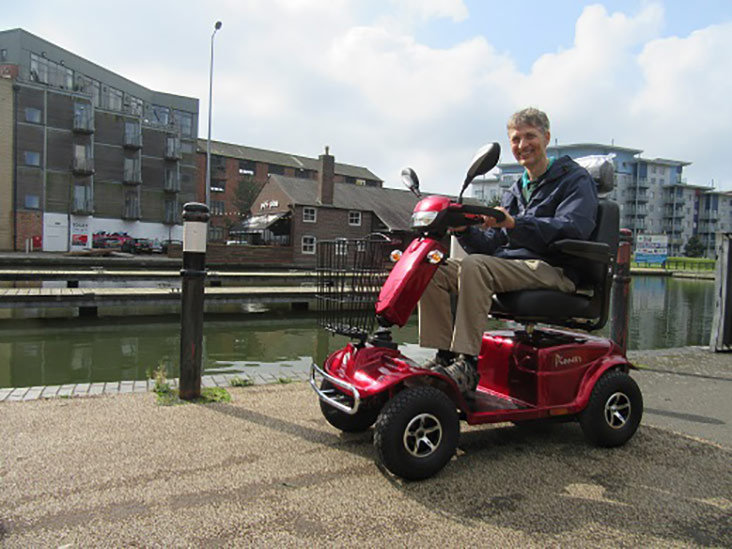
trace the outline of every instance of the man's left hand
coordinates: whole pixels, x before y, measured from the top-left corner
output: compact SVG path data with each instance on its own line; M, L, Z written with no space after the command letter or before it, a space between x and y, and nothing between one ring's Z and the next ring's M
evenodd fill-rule
M494 217L485 215L486 216L482 216L484 221L482 226L485 228L500 228L513 229L515 225L515 221L513 216L511 216L505 208L499 206L495 208L495 209L504 213L505 217L503 221L499 222Z

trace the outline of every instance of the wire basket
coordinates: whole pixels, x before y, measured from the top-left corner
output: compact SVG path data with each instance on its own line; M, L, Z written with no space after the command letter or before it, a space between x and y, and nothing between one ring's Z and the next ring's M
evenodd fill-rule
M376 320L375 305L380 290L388 274L389 254L395 243L383 235L377 234L361 239L339 239L332 241L320 241L317 245L318 258L317 265L318 292L316 298L319 325L332 332L364 340L373 329Z

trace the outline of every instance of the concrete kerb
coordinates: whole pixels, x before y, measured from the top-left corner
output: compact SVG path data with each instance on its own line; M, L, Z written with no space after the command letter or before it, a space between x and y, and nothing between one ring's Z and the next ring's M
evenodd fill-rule
M25 401L53 398L90 397L104 395L130 394L153 391L154 381L149 380L128 380L117 382L86 382L75 384L21 387L0 388L0 402ZM278 376L274 374L226 374L204 375L201 379L201 388L231 387L233 380L238 379L254 385L259 385L297 381L306 381L309 377L308 372L299 371L293 371L284 376ZM168 380L172 389L177 389L179 378L172 378Z

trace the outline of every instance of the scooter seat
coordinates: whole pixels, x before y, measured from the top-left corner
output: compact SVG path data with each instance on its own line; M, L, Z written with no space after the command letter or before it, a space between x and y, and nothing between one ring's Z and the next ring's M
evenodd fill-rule
M536 289L502 293L494 295L491 315L500 318L505 317L520 322L538 322L580 327L591 324L602 315L602 302L587 295L578 293L570 294L553 290Z

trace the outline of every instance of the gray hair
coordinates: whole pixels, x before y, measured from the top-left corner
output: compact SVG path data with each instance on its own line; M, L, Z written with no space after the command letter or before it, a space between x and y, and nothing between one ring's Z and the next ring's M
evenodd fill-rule
M550 130L550 123L546 114L542 111L533 107L528 107L515 112L509 119L507 125L508 130L524 125L528 125L538 129L545 133Z

